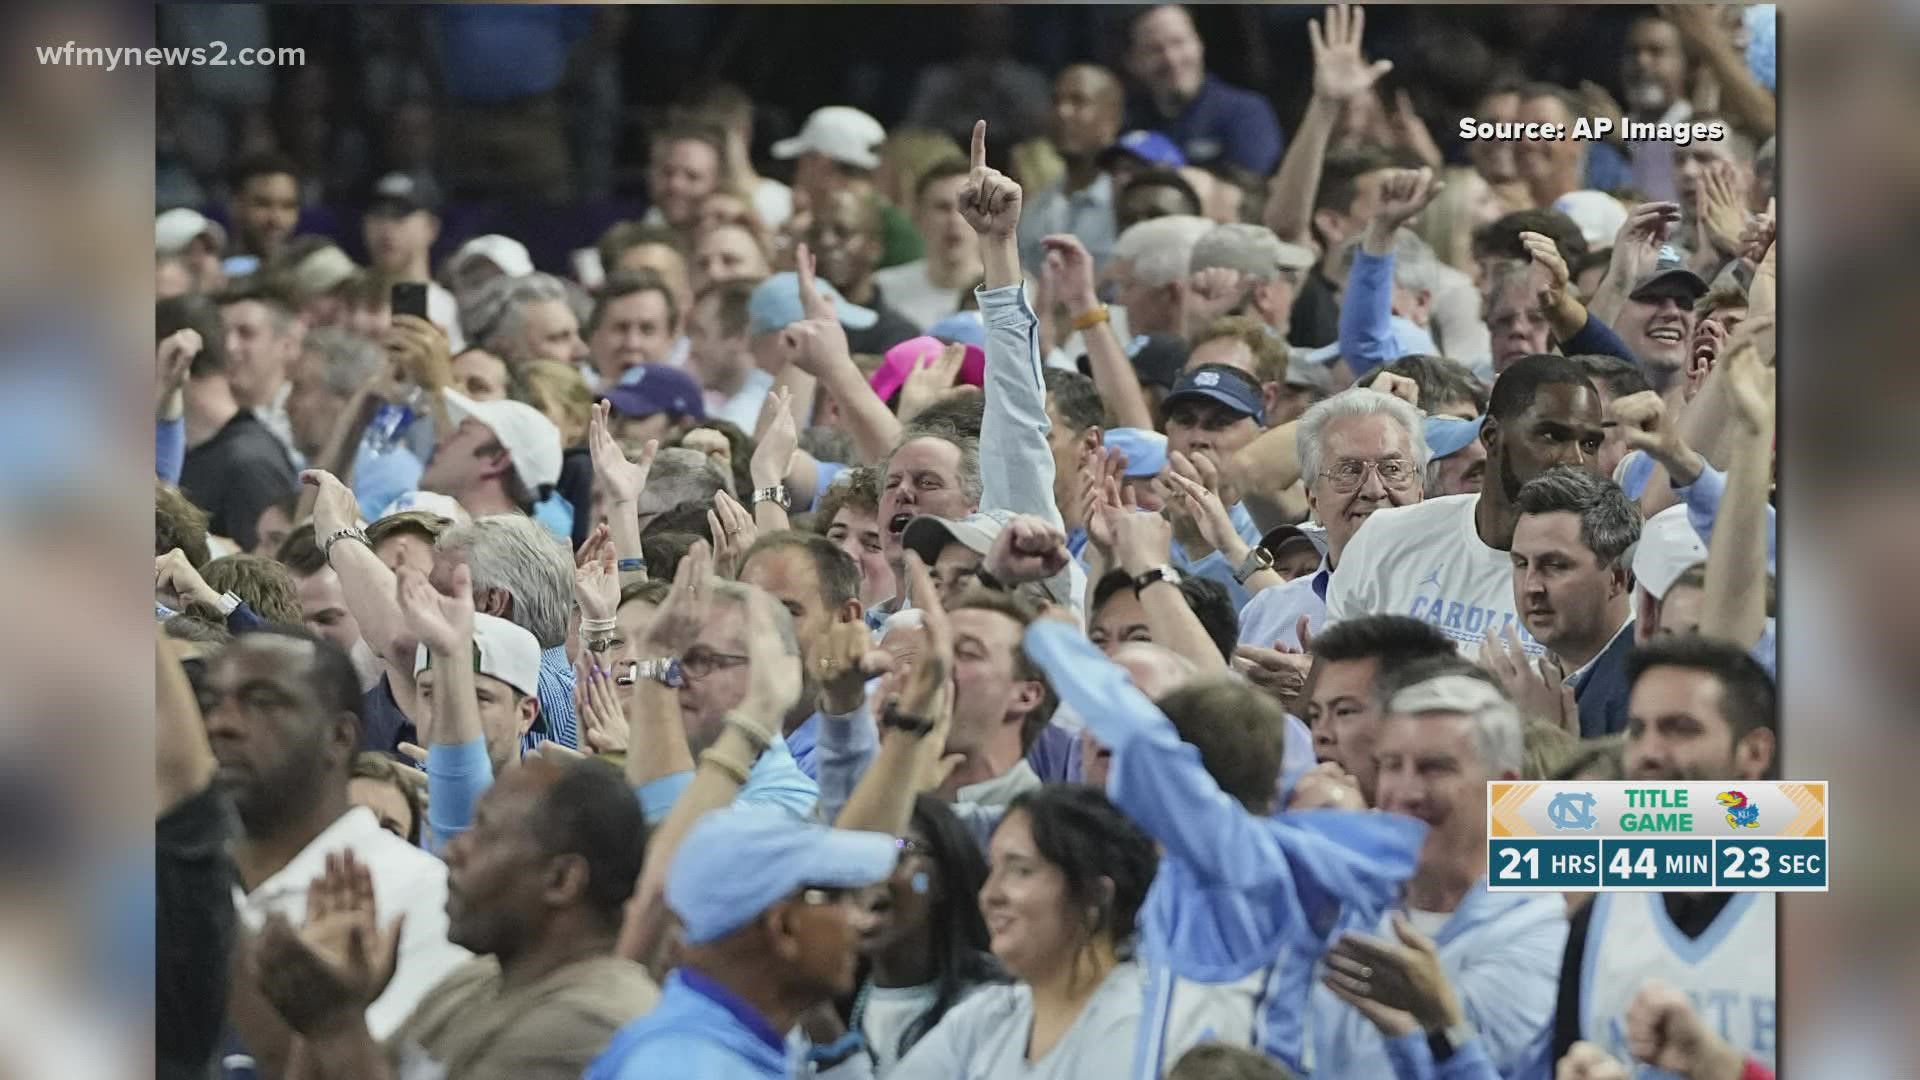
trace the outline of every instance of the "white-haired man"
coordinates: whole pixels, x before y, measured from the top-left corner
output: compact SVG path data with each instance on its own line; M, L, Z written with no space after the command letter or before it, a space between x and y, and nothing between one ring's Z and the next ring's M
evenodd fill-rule
M1130 333L1138 335L1185 335L1190 286L1190 270L1193 252L1200 239L1215 228L1213 221L1197 216L1175 215L1144 221L1130 227L1117 239L1113 253L1113 277L1119 287L1118 297L1126 312L1126 325Z
M1425 476L1429 455L1420 412L1406 401L1378 390L1355 387L1310 407L1297 423L1298 454L1312 518L1324 529L1323 557L1316 571L1256 594L1241 612L1241 644L1259 650L1255 655L1277 663L1265 654L1274 649L1299 650L1298 622L1304 616L1314 632L1326 621L1326 599L1331 575L1353 535L1377 509L1422 502Z
M537 360L550 360L573 366L588 356L589 350L581 334L580 321L571 304L566 282L543 272L518 277L495 279L475 301L473 318L462 317L471 339L498 355L514 370Z
M1401 904L1389 911L1372 934L1348 932L1325 955L1328 984L1317 989L1312 1003L1317 1072L1344 1077L1396 1075L1388 1043L1418 1058L1442 1059L1474 1043L1504 1076L1537 1051L1537 1038L1550 1019L1568 926L1563 898L1556 894L1495 894L1487 891L1487 782L1518 779L1523 761L1522 725L1516 708L1487 680L1464 674L1447 674L1405 687L1392 695L1378 744L1377 809L1419 819L1429 826L1420 859ZM1441 1007L1410 1009L1392 993L1399 965L1437 965L1452 999Z

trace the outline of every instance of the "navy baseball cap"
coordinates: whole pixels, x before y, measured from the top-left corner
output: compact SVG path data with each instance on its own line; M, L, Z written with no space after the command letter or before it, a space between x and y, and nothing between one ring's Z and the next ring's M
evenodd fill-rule
M1709 285L1701 276L1686 266L1685 260L1675 248L1666 246L1661 249L1655 269L1635 283L1628 296L1632 300L1645 300L1658 297L1676 288L1685 294L1689 306L1709 291Z
M653 364L635 366L623 376L620 384L604 392L601 397L610 403L615 417L642 419L664 412L705 420L706 414L704 396L694 379L682 371L667 365Z
M1203 400L1224 404L1259 424L1264 424L1262 388L1241 370L1220 365L1207 365L1202 368L1183 373L1162 403L1163 415L1185 400Z
M1135 130L1124 134L1102 154L1102 158L1110 160L1113 156L1124 153L1156 166L1174 169L1188 164L1184 154L1173 140L1161 132L1148 130Z
M378 216L403 216L422 210L437 214L441 209L442 197L437 184L431 177L423 173L391 172L381 177L372 188L367 213Z
M891 876L901 853L896 837L880 833L836 829L799 820L774 807L735 806L709 812L694 824L671 862L665 890L666 903L683 924L683 942L697 946L723 938L754 921L774 905L806 888L854 889L876 884Z

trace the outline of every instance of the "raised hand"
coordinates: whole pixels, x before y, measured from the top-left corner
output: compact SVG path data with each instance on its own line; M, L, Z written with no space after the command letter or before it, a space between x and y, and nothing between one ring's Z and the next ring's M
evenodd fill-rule
M1702 464L1698 454L1689 447L1667 413L1666 403L1656 392L1648 390L1617 399L1608 406L1607 413L1630 448L1644 451L1657 462L1667 467L1672 479L1682 483L1689 483L1700 474Z
M587 655L576 664L575 695L576 711L580 719L582 747L590 754L622 753L627 749L629 725L624 713L615 675L599 665L596 658Z
M1681 222L1682 212L1678 202L1650 202L1636 206L1617 232L1611 252L1609 277L1615 278L1623 294L1640 277L1651 270L1658 261L1659 251Z
M1047 579L1064 570L1072 557L1067 548L1067 537L1063 530L1038 517L1019 514L1013 518L996 538L983 564L989 573L1003 582L1013 584Z
M867 680L887 673L893 666L893 655L874 645L873 636L862 620L835 622L812 645L808 671L820 688L819 708L826 715L846 715L854 711L865 698Z
M1748 225L1745 207L1747 201L1745 185L1732 165L1727 162L1716 160L1706 169L1696 190L1696 215L1702 239L1725 258L1735 257L1741 249L1741 239Z
M1287 810L1331 809L1364 810L1369 809L1355 779L1336 762L1328 761L1317 764L1296 782L1287 804Z
M1325 10L1326 23L1324 31L1319 20L1309 20L1309 35L1314 64L1313 94L1329 101L1343 103L1371 89L1379 79L1393 69L1392 61L1382 60L1367 64L1361 48L1365 24L1364 9L1358 6L1332 5Z
M1022 205L1022 188L1015 181L987 165L986 137L987 125L985 120L979 120L973 130L970 158L971 172L959 192L959 209L962 216L973 229L984 238L1009 239L1015 236Z
M1328 952L1326 984L1345 1000L1364 999L1407 1014L1426 1030L1437 1030L1459 1022L1465 1015L1441 963L1435 943L1413 927L1404 914L1396 913L1391 921L1397 941L1356 932L1344 933Z
M404 915L383 926L379 926L370 872L349 850L326 856L324 873L309 884L306 925L296 931L283 916L271 916L254 946L255 976L263 993L295 1031L304 1035L321 1035L353 1022L383 993L396 967Z
M182 328L159 342L156 352L156 377L155 382L156 408L163 407L173 392L181 389L187 378L193 359L202 351L204 344L200 334L191 328Z
M597 526L580 550L576 563L575 578L575 594L583 619L605 620L614 618L619 605L620 583L616 565L614 546L609 537L605 523Z
M1185 514L1195 522L1202 539L1212 547L1225 553L1234 547L1244 545L1233 524L1226 504L1218 489L1218 471L1204 454L1191 457L1175 450L1169 457L1169 469L1165 475Z
M1488 634L1480 648L1480 664L1501 682L1523 718L1546 720L1577 737L1580 733L1578 710L1573 689L1565 684L1565 671L1555 658L1542 658L1537 665L1526 653L1512 626L1507 626L1503 635Z
M324 470L306 470L299 475L300 482L304 485L316 488L318 492L313 504L313 521L317 540L324 543L327 537L342 530L355 527L360 522L360 509L354 494L333 474Z
M470 648L474 633L475 615L470 568L464 563L456 564L450 576L451 595L440 594L428 581L427 576L416 569L404 566L396 572L396 599L409 635L426 646L437 657L458 656Z
M791 391L783 385L769 394L763 407L763 420L758 426L760 433L749 465L752 482L757 487L769 487L783 484L794 468L797 451L798 436L791 406Z
M1277 699L1291 711L1305 690L1312 663L1312 656L1303 652L1291 652L1278 648L1266 648L1250 645L1239 645L1235 650L1230 666L1256 687Z
M1383 233L1390 239L1394 230L1404 225L1418 215L1444 188L1444 184L1436 179L1432 169L1423 167L1419 169L1399 169L1387 171L1380 185L1378 205L1371 221L1374 231Z
M817 286L817 260L807 244L801 243L795 247L795 269L799 297L807 319L838 322L838 314L833 302L824 296Z
M650 657L681 656L694 644L703 626L707 623L711 608L713 559L712 550L706 541L696 541L678 565L666 600L661 605L648 628L642 654Z
M1521 232L1520 239L1527 251L1533 266L1539 268L1538 297L1543 305L1550 310L1567 294L1570 278L1569 268L1552 239L1542 234L1531 232Z
M449 385L452 379L449 341L444 332L428 320L412 315L395 315L382 337L382 343L388 355L412 384L428 391L437 391Z
M897 417L903 425L940 399L957 381L966 356L966 345L956 342L947 345L936 355L917 358L914 366L905 379L899 391Z
M1135 512L1111 507L1106 509L1105 527L1113 536L1114 555L1120 567L1134 577L1170 561L1172 525L1164 515Z
M742 709L751 721L764 724L769 734L779 732L782 719L801 697L803 686L800 654L789 650L787 642L792 635L780 633L779 620L790 617L769 594L754 589L748 607L747 653L749 657L748 690Z
M1041 242L1046 253L1044 273L1052 281L1056 296L1076 315L1084 314L1098 304L1093 258L1083 243L1075 236L1068 234L1046 236Z
M934 720L943 725L950 717L952 698L951 680L954 664L952 629L926 567L916 553L908 552L906 558L909 595L916 611L920 611L924 632L924 643L902 688L899 701L900 708L910 715ZM936 746L944 746L944 732L938 729L926 739L931 742L938 735Z
M1736 417L1749 432L1758 433L1773 424L1775 405L1774 370L1762 361L1755 336L1741 336L1726 357L1728 389L1734 403ZM1771 325L1763 328L1769 341L1771 337ZM1748 326L1744 323L1740 329L1747 332Z
M1381 370L1370 385L1370 389L1397 397L1418 409L1421 408L1419 384L1409 377Z
M601 484L610 506L630 507L636 505L644 490L658 447L657 440L649 440L642 449L639 461L629 461L611 433L609 424L610 404L604 401L595 404L589 432L589 450L597 481Z
M1568 1053L1557 1063L1553 1080L1630 1080L1630 1075L1625 1065L1607 1054L1605 1050L1590 1042L1582 1041L1573 1044Z
M1738 1077L1743 1063L1740 1053L1717 1037L1703 1022L1685 993L1656 980L1644 984L1629 1004L1626 1016L1627 1049L1635 1058L1662 1071L1685 1077Z
M757 528L750 513L735 499L725 491L716 492L714 508L707 512L709 527L715 543L715 565L722 576L731 578L737 575L745 555L757 539Z

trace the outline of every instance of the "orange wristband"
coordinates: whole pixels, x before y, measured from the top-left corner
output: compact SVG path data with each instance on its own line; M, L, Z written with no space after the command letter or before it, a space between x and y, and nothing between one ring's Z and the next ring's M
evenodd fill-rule
M1110 318L1110 311L1108 305L1102 304L1073 318L1071 325L1075 330L1084 331L1108 322Z

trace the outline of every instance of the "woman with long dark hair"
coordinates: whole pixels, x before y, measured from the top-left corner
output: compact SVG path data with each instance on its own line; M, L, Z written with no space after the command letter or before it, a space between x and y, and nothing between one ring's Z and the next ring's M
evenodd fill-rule
M914 803L909 828L901 839L902 857L891 879L877 889L860 947L869 971L857 994L847 1025L860 1032L873 1059L875 1076L883 1076L964 997L983 984L1005 981L1007 977L989 951L987 930L975 900L987 877L986 864L975 841L944 801L923 794Z

